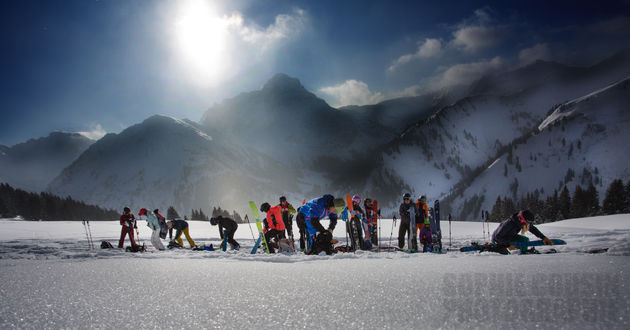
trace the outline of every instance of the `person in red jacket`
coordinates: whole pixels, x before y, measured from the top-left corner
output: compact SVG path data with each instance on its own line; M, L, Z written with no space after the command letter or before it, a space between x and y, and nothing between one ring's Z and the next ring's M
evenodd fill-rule
M136 245L134 238L134 229L137 229L137 226L135 218L131 211L129 207L124 207L123 213L120 217L120 225L122 226L120 239L119 241L118 248L123 248L125 238L128 233L132 247L135 247Z
M261 205L260 211L266 212L266 218L263 222L264 225L265 239L269 248L269 253L275 253L274 245L276 245L280 239L286 238L284 232L286 228L282 218L282 205L276 205L272 206L266 202ZM272 239L275 239L275 243L272 243Z

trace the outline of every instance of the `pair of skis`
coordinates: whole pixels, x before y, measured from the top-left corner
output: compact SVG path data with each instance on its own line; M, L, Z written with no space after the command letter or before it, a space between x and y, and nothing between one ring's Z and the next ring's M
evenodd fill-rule
M261 244L261 242L264 243L264 248L266 253L269 254L269 250L267 241L266 240L264 235L261 221L259 216L258 209L256 205L253 201L250 201L249 204L251 208L253 217L255 220L256 224L259 234L259 236L251 251L251 254L256 254L258 249Z
M473 245L460 248L460 252L466 252L486 250L491 250L499 247L493 243L487 243L485 244L473 244ZM535 246L542 246L546 244L541 240L533 240L535 241L523 242L511 242L510 245L513 245L518 249ZM556 245L567 245L566 241L558 239L550 239Z

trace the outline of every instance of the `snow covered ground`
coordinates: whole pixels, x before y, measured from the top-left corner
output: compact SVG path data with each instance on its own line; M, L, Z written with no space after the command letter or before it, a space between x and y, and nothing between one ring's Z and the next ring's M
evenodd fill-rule
M569 244L557 247L557 254L503 256L489 253L410 254L402 252L361 252L321 256L248 254L254 240L247 226L240 225L236 238L244 248L240 251L221 252L178 250L125 253L118 250L89 250L81 222L30 222L7 219L0 220L0 294L0 328L246 328L451 328L629 328L630 291L627 278L630 271L630 214L569 220L539 226L547 236L566 240ZM481 223L452 222L453 249L473 241L484 241ZM116 246L120 230L118 222L91 222L95 245L106 239ZM191 236L199 243L219 243L217 229L206 222L191 222ZM388 246L393 223L386 219L382 223L382 244ZM142 241L148 244L149 232L143 221L139 223ZM334 234L341 242L345 242L344 226L339 224ZM442 222L445 247L449 246L448 222ZM584 251L608 247L607 253L589 254ZM398 231L394 226L393 245Z

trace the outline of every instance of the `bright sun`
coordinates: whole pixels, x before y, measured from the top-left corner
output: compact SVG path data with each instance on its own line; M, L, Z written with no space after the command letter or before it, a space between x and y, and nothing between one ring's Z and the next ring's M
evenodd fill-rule
M175 37L178 51L184 62L190 69L197 78L205 82L210 82L218 77L221 72L227 65L225 53L226 49L227 29L228 27L226 21L220 17L208 1L198 0L181 1L175 21Z

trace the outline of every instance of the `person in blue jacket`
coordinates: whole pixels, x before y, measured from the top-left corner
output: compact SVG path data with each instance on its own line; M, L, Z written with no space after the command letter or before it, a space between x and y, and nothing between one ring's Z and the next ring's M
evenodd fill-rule
M524 234L528 231L543 240L544 244L549 245L553 245L553 242L549 239L536 227L532 223L534 220L534 214L528 210L522 210L516 213L515 213L509 218L501 223L492 235L492 241L497 245L496 252L503 254L509 254L509 250L515 249L515 246L510 243L515 242L529 242L529 238L518 233ZM521 248L521 253L536 253L535 249L528 250L526 247Z
M337 222L337 207L344 207L343 199L336 199L331 195L327 194L319 198L314 199L307 202L301 207L299 212L303 215L309 236L307 254L316 254L324 250L328 254L332 254L333 250L332 245L332 234ZM331 220L327 229L319 222L327 217Z

